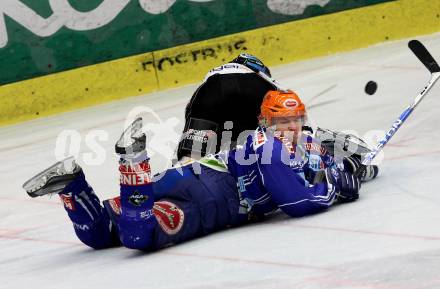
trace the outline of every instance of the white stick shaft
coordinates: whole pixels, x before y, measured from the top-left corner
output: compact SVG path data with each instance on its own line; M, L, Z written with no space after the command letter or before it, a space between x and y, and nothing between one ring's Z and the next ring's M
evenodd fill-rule
M396 132L400 127L406 120L423 98L431 89L440 77L440 72L436 72L431 75L431 79L419 95L418 94L413 103L408 107L405 110L393 124L383 138L378 144L374 150L367 154L362 162L363 165L369 165L372 161L383 148L390 140Z

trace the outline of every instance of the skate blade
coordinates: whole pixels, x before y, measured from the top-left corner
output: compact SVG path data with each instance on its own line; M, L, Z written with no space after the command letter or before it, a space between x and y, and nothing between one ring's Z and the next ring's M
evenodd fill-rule
M34 197L42 196L48 194L61 192L65 186L67 182L69 182L75 177L75 173L79 171L80 167L76 163L74 157L69 157L56 163L50 167L41 172L30 179L23 184L23 188L25 189L29 196Z
M124 155L135 155L145 150L146 146L146 137L142 130L142 123L143 121L141 117L139 117L127 128L126 128L117 142L115 146L115 150L117 154Z

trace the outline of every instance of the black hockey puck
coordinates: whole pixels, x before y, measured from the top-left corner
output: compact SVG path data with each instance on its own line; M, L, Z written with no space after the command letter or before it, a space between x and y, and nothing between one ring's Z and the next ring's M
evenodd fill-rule
M369 95L373 95L377 90L377 83L374 81L370 81L366 84L365 88L365 92Z

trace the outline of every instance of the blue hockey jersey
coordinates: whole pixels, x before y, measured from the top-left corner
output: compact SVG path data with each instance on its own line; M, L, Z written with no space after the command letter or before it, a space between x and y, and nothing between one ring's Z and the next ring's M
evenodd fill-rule
M270 132L259 127L254 133L248 137L246 143L221 158L227 162L228 170L236 178L240 201L240 213L245 214L252 212L257 215L263 215L279 208L288 215L298 217L318 212L331 206L335 199L334 190L328 190L325 180L313 185L313 181L318 172L328 167L336 167L336 163L331 155L310 136L304 135L297 145L293 145L279 132Z

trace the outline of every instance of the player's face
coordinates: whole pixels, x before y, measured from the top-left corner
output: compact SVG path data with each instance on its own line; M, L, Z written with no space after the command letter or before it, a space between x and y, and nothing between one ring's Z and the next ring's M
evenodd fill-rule
M304 117L300 116L292 116L290 117L282 117L274 118L273 117L272 122L275 127L276 131L280 131L286 133L290 133L293 138L292 140L295 141L299 136L302 130L302 127L304 123Z

